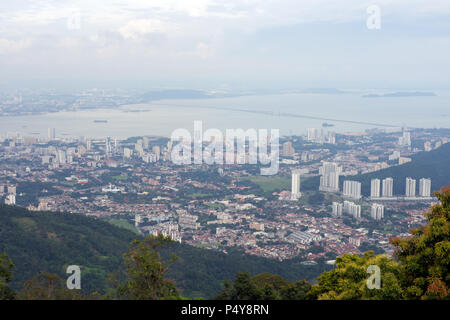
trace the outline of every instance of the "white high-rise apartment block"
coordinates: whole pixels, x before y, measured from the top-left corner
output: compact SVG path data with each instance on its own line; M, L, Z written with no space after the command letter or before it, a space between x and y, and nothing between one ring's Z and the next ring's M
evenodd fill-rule
M89 152L91 150L92 146L92 141L88 139L86 142L86 148Z
M161 152L161 148L158 146L153 146L152 148L152 152L156 155L158 161L159 159L160 161Z
M324 130L323 129L313 128L308 128L307 133L307 141L309 141L322 144L323 143L335 144L336 142L335 132L331 131L324 132Z
M54 140L56 137L56 132L55 128L48 128L48 137L50 140Z
M393 197L393 178L386 178L382 180L382 197L385 198Z
M321 168L319 168L319 174L321 174L320 181L320 185L319 190L323 191L334 192L339 192L339 176L343 169L336 164L337 163L324 162Z
M124 158L130 158L132 155L133 154L133 150L128 148L124 148L123 153L124 151Z
M431 195L431 179L430 179L423 178L419 180L419 196L422 197L430 197Z
M322 131L316 128L308 128L307 131L307 141L318 142L323 142Z
M384 207L383 205L374 203L371 208L371 217L376 220L380 220L384 218Z
M379 198L380 196L380 179L372 179L371 182L371 198Z
M408 197L415 197L416 193L416 180L409 177L405 179L407 180L406 181L405 196Z
M400 146L411 146L411 137L410 132L406 131L403 131L403 133L402 137L399 138L398 142Z
M56 154L56 162L60 164L66 164L66 152L62 150L58 150Z
M110 154L112 152L112 148L111 139L112 138L108 137L105 140L105 150L106 154Z
M361 217L361 205L352 204L354 205L351 208L351 213L355 219L360 219Z
M335 132L329 132L327 136L327 143L332 144L336 144L336 136Z
M334 202L332 204L332 216L337 218L342 217L343 209L343 205L342 203Z
M352 181L346 180L345 182L344 180L343 190L343 194L345 197L349 197L353 199L360 199L361 197L361 183L356 181Z
M5 204L10 205L15 205L16 203L16 196L13 194L9 194L5 199Z
M301 171L299 170L293 170L292 172L292 176L291 195L291 200L297 200L301 195L300 189L301 175Z
M361 206L349 201L344 201L343 207L343 211L351 215L356 219L362 218L361 217Z

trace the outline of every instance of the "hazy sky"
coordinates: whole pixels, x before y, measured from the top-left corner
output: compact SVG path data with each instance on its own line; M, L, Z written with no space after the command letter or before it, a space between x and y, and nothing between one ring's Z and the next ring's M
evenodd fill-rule
M0 86L8 86L125 87L245 88L299 88L322 87L357 88L387 87L398 88L450 88L450 0L381 0L377 1L349 0L226 0L98 0L48 1L0 0ZM380 29L369 29L366 22L370 15L366 9L372 5L377 5L381 11Z

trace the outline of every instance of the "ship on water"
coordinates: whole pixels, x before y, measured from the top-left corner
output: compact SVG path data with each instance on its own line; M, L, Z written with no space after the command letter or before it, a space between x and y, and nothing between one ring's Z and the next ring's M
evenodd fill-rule
M109 121L107 120L94 120L94 123L106 123Z

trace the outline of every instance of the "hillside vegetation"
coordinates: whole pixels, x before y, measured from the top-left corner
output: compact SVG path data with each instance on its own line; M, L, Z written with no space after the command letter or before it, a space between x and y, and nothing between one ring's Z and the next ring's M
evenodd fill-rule
M69 213L31 212L23 208L10 206L0 205L0 252L8 255L15 265L11 286L15 289L19 289L25 281L32 279L38 272L54 273L63 278L68 278L65 272L68 265L80 265L82 272L82 290L87 293L96 291L104 294L109 288L107 276L121 267L124 254L128 251L132 240L142 238L129 230L115 226L106 221ZM252 275L264 272L278 273L290 281L306 279L311 281L329 267L323 263L311 266L302 265L298 259L280 261L247 255L236 249L230 248L228 254L221 252L198 248L183 244L173 243L162 251L162 256L166 258L175 253L179 260L168 269L167 277L175 282L183 296L209 298L215 296L223 287L223 281L233 279L238 271L248 270Z

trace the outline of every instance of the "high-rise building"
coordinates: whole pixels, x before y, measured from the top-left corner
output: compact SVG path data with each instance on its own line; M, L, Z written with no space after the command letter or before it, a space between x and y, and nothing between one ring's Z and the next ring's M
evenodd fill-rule
M361 217L361 206L349 201L344 201L343 207L343 211L351 215L356 219L362 218Z
M371 182L371 198L379 198L380 196L380 179L372 179Z
M404 130L403 133L402 137L399 138L398 143L401 146L406 146L410 147L411 145L411 137L410 132Z
M328 132L326 139L326 142L330 144L336 144L336 136L335 132Z
M322 131L316 128L308 128L307 131L307 141L316 142L323 142Z
M382 180L382 197L385 198L393 197L393 178L391 178L390 177Z
M124 151L124 158L131 158L132 154L133 154L133 150L128 148L124 148L123 153Z
M409 177L405 179L407 180L406 181L405 196L408 197L415 197L416 193L416 180Z
M430 197L431 195L431 179L430 179L423 178L419 180L419 196L422 197Z
M154 146L152 147L152 151L156 156L157 160L159 160L161 155L161 150L159 146Z
M56 163L61 164L66 164L66 152L63 150L58 150L56 154Z
M353 218L358 219L362 218L361 217L361 205L359 205L353 204L351 207L351 213L353 217Z
M343 194L345 197L349 197L353 199L360 199L361 197L361 183L356 181L352 181L346 180L344 181L343 190Z
M384 218L384 207L383 205L374 203L371 208L371 217L376 220L380 220Z
M335 144L336 142L335 132L330 131L326 132L325 133L323 129L313 128L308 128L307 133L307 138L306 136L307 141L308 141L316 143L324 143Z
M336 164L337 163L324 162L321 168L319 168L320 175L321 173L319 190L323 191L334 192L339 192L339 176L343 169Z
M332 204L332 216L337 218L342 217L343 209L343 205L342 203L334 202Z
M136 144L135 142L135 149L136 153L140 156L142 156L144 153L143 143L142 140L138 140Z
M111 154L112 150L111 139L109 136L105 139L105 150L106 154Z
M86 148L89 152L91 150L92 146L92 141L88 139L86 142Z
M148 150L150 146L150 141L148 137L144 136L142 140L143 141L142 143L144 150Z
M361 218L361 205L358 205L350 201L345 200L343 206L343 211L351 215L355 218L357 219Z
M295 171L292 171L292 179L291 194L291 198L292 200L296 200L301 196L300 189L301 175L301 171L297 170L293 170Z
M293 149L292 142L290 141L286 141L288 142L283 143L282 148L282 152L283 156L293 156L295 152L294 147Z
M16 203L16 196L13 194L9 194L5 199L5 204L10 205L15 205Z
M48 137L50 140L54 140L56 137L56 132L55 128L48 128Z

